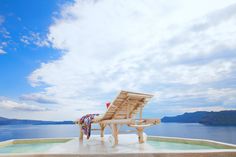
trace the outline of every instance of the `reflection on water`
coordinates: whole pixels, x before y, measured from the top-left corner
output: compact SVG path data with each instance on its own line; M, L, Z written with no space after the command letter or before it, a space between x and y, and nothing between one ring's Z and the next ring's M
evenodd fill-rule
M145 131L148 135L167 136L183 137L190 138L196 138L209 139L219 141L236 144L236 127L211 126L207 126L199 124L193 123L161 123L160 125L154 126L146 129ZM10 125L6 126L0 126L0 141L11 139L28 138L44 138L65 137L72 137L79 136L79 130L78 126L74 125ZM110 133L109 128L106 131L106 133ZM97 134L100 132L94 132L91 134Z

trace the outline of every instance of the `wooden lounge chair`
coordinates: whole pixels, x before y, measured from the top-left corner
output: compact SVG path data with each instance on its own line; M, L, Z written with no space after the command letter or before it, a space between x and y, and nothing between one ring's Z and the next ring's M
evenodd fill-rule
M144 128L153 125L160 123L160 119L143 119L142 116L142 112L144 107L147 103L153 96L153 95L148 94L131 92L127 91L121 91L117 97L112 103L109 107L104 115L96 117L93 119L93 123L97 123L100 125L101 137L104 137L104 130L106 126L110 126L112 130L112 135L114 139L114 145L118 144L118 139L119 129L118 125L122 126L123 125L129 125L127 126L136 128L137 134L138 132L139 143L143 143L144 141L143 132ZM80 126L80 140L83 140L83 135L82 126ZM135 119L135 115L139 112L139 119Z

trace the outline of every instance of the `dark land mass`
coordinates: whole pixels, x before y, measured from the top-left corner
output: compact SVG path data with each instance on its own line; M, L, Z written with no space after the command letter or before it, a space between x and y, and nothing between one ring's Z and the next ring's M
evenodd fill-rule
M0 125L45 125L60 124L74 124L74 122L72 121L47 121L37 120L33 120L17 119L7 119L9 118L0 117Z
M201 111L190 113L185 113L181 115L170 117L164 117L160 120L163 122L168 122L187 123L200 123L205 125L222 126L236 126L236 110L229 110L225 111L213 112Z

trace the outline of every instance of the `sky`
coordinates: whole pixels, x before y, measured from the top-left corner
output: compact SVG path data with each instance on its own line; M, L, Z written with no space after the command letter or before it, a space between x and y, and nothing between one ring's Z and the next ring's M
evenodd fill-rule
M0 116L10 118L56 120L74 120L86 113L104 113L106 109L105 103L114 100L120 90L149 93L155 96L144 109L144 117L160 117L181 114L185 112L206 111L236 110L236 0L177 0L173 1L159 0L73 0L69 1L57 0L43 0L39 1L25 0L0 0Z

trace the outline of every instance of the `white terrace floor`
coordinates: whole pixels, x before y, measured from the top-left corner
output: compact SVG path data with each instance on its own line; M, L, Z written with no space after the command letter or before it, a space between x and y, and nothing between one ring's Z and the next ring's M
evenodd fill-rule
M112 147L111 143L109 141L109 136L111 135L104 135L106 136L102 139L99 135L95 135L91 136L89 140L88 140L84 138L83 142L79 142L79 138L75 138L72 140L64 144L54 147L47 152L48 153L56 153L81 154L92 154L121 153L143 153L152 152L156 150L150 145L146 143L140 144L138 142L137 135L133 134L121 134L123 135L119 135L119 145Z

